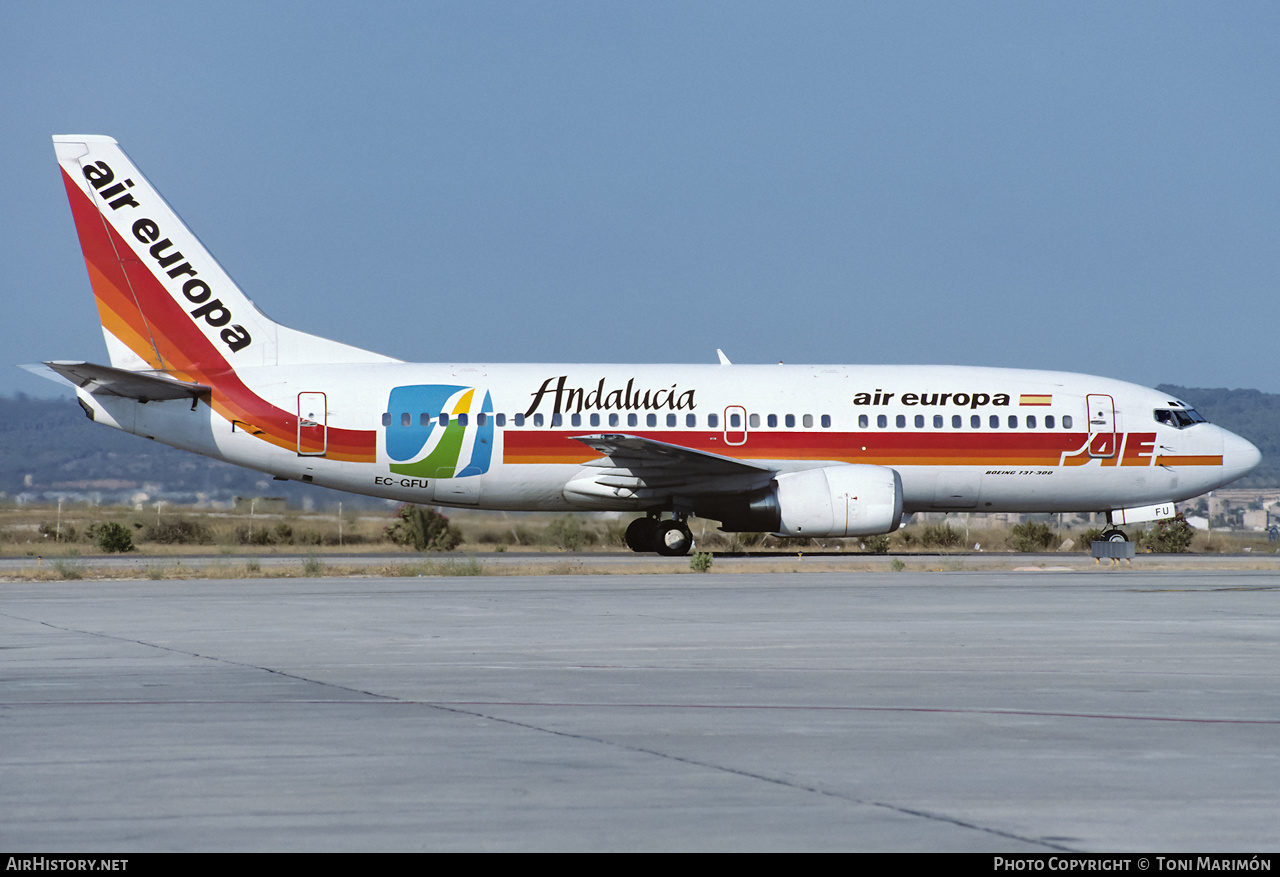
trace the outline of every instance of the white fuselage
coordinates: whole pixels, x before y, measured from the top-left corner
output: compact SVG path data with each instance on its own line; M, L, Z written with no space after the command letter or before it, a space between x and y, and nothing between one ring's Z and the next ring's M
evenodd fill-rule
M602 456L572 437L606 433L632 435L766 466L780 473L846 462L891 467L901 475L904 510L1044 511L1105 511L1189 498L1235 479L1257 465L1257 450L1243 439L1207 422L1178 427L1157 421L1155 412L1183 406L1156 390L1110 379L1070 373L970 367L878 366L380 364L246 368L238 374L255 395L279 411L296 412L312 435L291 448L269 443L205 406L180 400L148 403L82 394L113 425L178 447L277 475L357 493L410 502L516 510L643 509L648 501L565 489L593 474L583 465ZM475 389L464 411L454 402L450 415L469 414L460 453L473 455L483 413L491 446L485 467L416 470L388 455L399 431L441 429L439 404L427 412L394 400L398 388L441 387ZM331 438L341 432L369 435L373 459L342 459ZM1090 398L1107 406L1099 419L1086 405Z

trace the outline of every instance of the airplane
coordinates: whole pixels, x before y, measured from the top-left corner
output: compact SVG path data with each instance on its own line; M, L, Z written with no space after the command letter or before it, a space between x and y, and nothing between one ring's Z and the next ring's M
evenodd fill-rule
M689 517L719 521L721 530L822 538L888 534L913 512L1105 512L1105 539L1128 539L1119 526L1173 517L1175 504L1244 476L1260 462L1259 449L1161 392L1122 381L1074 373L1000 368L879 365L735 365L720 351L718 365L414 364L295 330L272 321L250 301L110 136L68 135L53 139L104 333L110 365L57 360L44 364L75 385L79 404L91 420L179 448L292 480L409 503L492 510L633 512L625 542L634 551L680 557L695 547Z

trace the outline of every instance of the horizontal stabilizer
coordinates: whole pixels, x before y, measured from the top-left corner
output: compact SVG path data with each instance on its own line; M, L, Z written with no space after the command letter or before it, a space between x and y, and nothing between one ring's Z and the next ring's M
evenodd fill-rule
M133 399L142 402L197 398L211 392L211 387L202 384L183 382L156 372L138 372L85 362L51 361L44 364L77 386L95 395L107 395Z

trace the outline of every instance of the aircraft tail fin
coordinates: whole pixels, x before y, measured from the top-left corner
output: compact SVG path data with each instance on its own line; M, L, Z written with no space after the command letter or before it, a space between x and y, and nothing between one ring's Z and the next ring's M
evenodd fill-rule
M94 135L60 135L53 138L105 336L111 363L116 368L160 372L190 383L207 384L211 375L245 366L395 361L387 357L287 328L271 320L252 303L112 138Z

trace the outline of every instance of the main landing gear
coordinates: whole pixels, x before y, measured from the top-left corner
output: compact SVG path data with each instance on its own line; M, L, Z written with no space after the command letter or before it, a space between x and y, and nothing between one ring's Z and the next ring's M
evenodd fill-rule
M1122 542L1126 542L1130 541L1126 533L1118 528L1110 526L1102 531L1099 537L1099 541Z
M684 515L663 521L654 515L634 520L625 531L624 539L628 547L635 552L655 552L664 556L686 556L695 544L691 532L685 521Z

